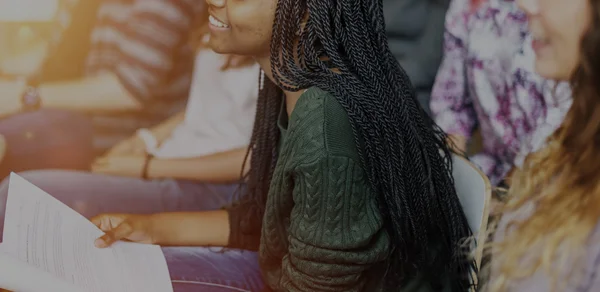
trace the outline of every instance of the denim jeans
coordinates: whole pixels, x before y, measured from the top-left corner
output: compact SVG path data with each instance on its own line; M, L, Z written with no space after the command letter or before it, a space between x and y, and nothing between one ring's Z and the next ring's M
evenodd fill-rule
M119 177L72 171L52 170L26 172L19 174L24 178L88 218L103 213L126 213L147 214L161 212L215 210L227 205L233 201L237 184L227 185L208 184L188 181L166 180L144 180L136 178ZM223 250L219 248L189 247L164 247L164 252L176 292L197 291L202 292L249 291L262 291L262 283L257 254L253 252L236 250ZM8 187L8 179L0 184L0 234L2 234Z
M174 292L231 292L235 291L252 292L258 292L263 291L264 285L261 275L258 260L258 254L254 252L238 250L230 250L219 248L187 247L165 247L163 249L169 268L174 289Z
M33 112L19 114L0 120L0 134L5 137L7 145L7 151L4 157L0 157L0 179L4 178L12 171L17 172L36 169L46 169L53 168L81 170L88 170L94 158L92 139L93 134L91 120L85 116L74 112L59 110L51 110L46 109Z

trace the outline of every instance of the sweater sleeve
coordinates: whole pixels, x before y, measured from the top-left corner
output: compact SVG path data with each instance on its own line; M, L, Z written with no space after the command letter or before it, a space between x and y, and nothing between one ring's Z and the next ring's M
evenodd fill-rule
M258 251L260 240L262 224L262 217L260 214L259 207L254 201L244 201L231 207L227 208L229 219L230 230L228 247L232 248L248 250L254 251Z
M293 192L294 206L291 213L289 233L289 248L282 261L281 287L287 292L314 291L367 291L367 271L375 265L383 263L387 258L389 251L389 238L383 227L383 221L374 196L366 180L365 174L359 163L348 157L331 156L321 158L311 164L298 167L294 177L294 188Z

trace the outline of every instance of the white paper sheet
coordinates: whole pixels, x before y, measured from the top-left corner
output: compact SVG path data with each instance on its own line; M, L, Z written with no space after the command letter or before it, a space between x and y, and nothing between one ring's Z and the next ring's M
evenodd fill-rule
M28 292L50 291L71 292L83 292L82 290L74 285L63 280L59 279L48 273L40 270L9 255L0 253L0 287L9 291Z
M166 261L159 246L120 242L107 249L99 249L94 246L94 240L104 233L81 215L17 175L11 174L7 204L2 248L3 252L46 272L73 284L87 292L173 292Z

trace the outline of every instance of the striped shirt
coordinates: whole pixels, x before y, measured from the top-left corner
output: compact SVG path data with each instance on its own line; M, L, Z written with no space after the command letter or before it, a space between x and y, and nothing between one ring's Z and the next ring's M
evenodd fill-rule
M129 136L137 129L154 125L184 108L189 92L194 62L194 50L188 42L195 18L204 8L204 1L192 0L103 0L97 12L97 22L91 34L91 48L86 63L86 75L92 75L108 72L116 75L125 89L143 104L143 110L135 112L102 114L92 114L96 131L96 148L100 151L106 150L119 141ZM64 14L61 21L68 22Z

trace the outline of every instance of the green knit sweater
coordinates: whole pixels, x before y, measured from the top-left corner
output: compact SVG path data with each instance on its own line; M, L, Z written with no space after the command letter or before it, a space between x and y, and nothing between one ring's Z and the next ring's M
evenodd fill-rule
M376 292L381 291L382 279L390 249L390 239L383 227L383 220L359 159L351 126L346 112L333 96L317 88L311 88L302 95L289 119L284 105L281 111L279 125L281 132L279 158L270 187L264 218L256 218L256 207L249 202L229 209L231 230L229 247L254 250L258 248L261 267L266 284L273 291L299 292L316 291L336 291Z

